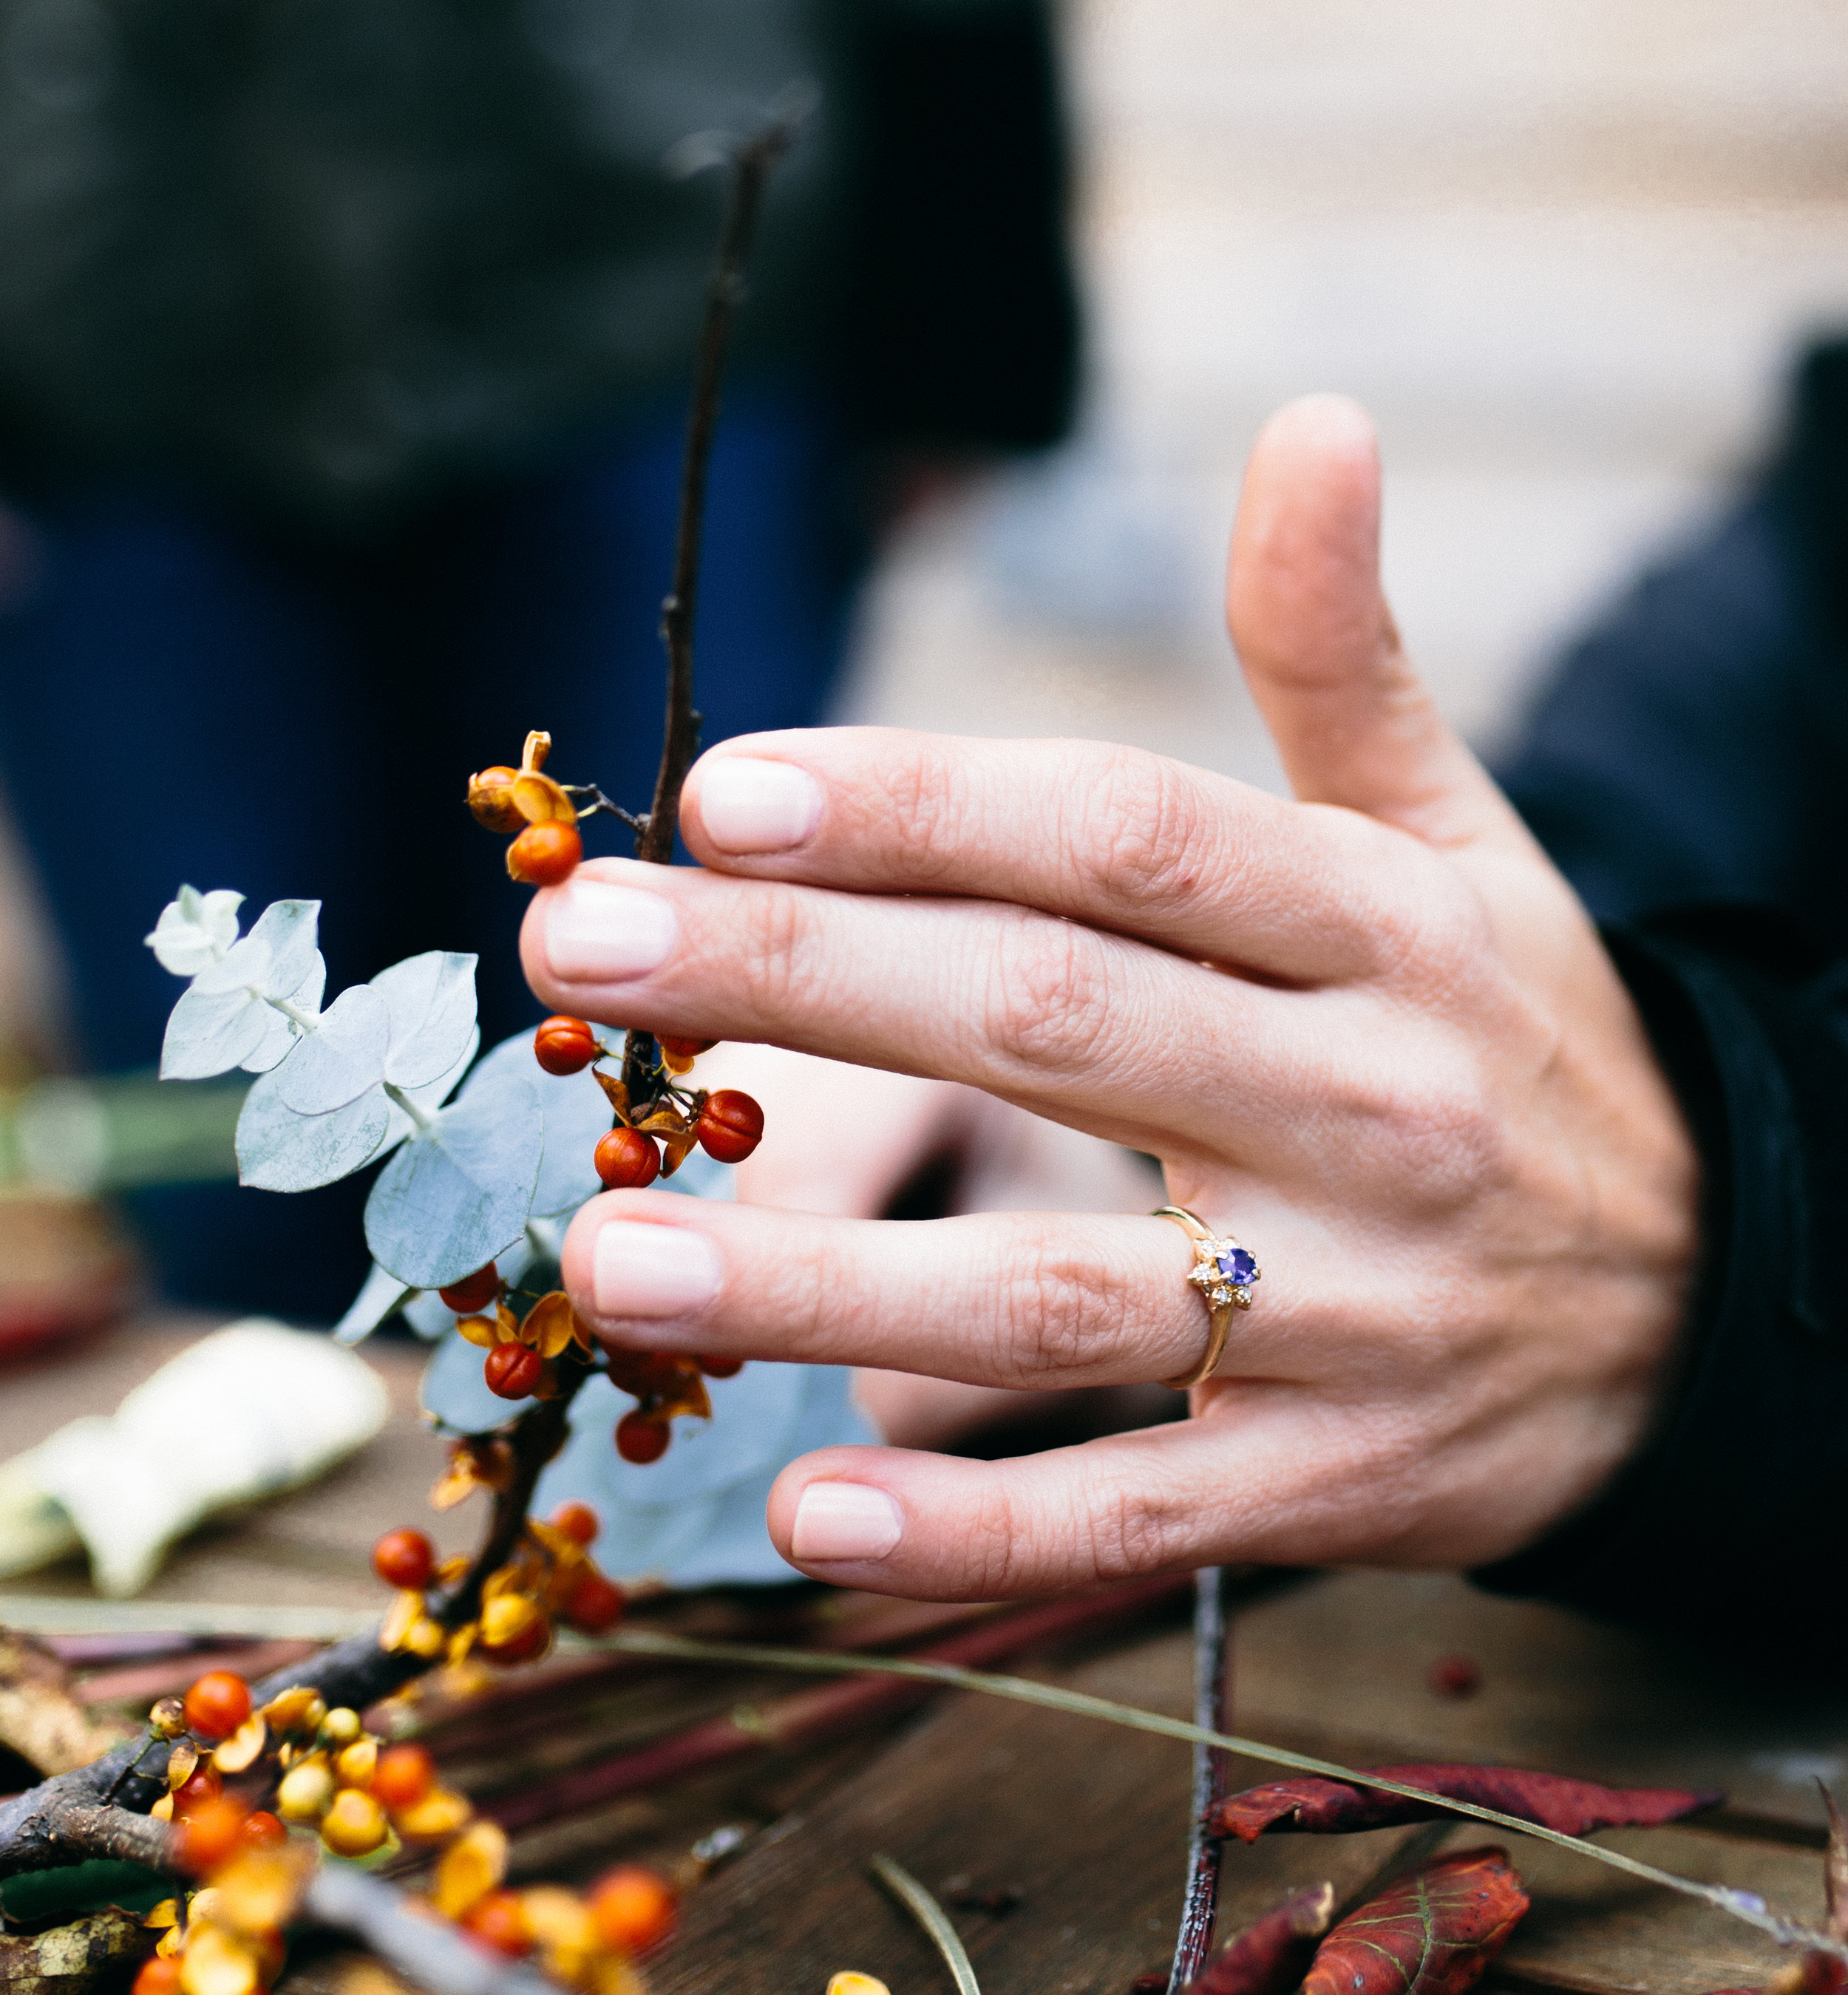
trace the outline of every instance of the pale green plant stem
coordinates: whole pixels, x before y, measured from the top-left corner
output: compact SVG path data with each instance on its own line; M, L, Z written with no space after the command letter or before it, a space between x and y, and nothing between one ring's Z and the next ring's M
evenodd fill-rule
M915 1917L941 1952L960 1995L981 1995L972 1963L946 1914L930 1893L908 1871L888 1856L876 1853L868 1859L868 1867L881 1883Z
M420 1131L426 1131L432 1127L434 1118L425 1113L410 1097L396 1084L386 1080L381 1084L388 1098L410 1118Z
M1435 1794L1379 1775L1056 1685L948 1664L904 1658L840 1654L765 1645L700 1640L647 1630L629 1629L615 1634L606 1645L629 1653L723 1665L756 1667L811 1674L878 1673L909 1677L1118 1725L1191 1744L1203 1743L1259 1762L1392 1793L1546 1843L1709 1904L1766 1934L1784 1946L1799 1947L1848 1962L1848 1942L1771 1912L1758 1894L1684 1877L1617 1851L1476 1804Z

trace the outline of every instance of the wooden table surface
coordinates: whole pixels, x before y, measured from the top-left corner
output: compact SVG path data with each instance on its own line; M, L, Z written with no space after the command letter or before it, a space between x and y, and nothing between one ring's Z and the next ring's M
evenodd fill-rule
M728 1771L546 1822L516 1839L516 1878L580 1882L619 1856L673 1863L718 1826L747 1830L744 1847L692 1895L680 1936L649 1969L654 1995L819 1995L840 1968L878 1974L898 1995L936 1995L950 1985L933 1949L866 1875L867 1857L883 1850L948 1901L988 1995L1125 1995L1135 1976L1165 1968L1181 1894L1190 1754L1172 1741L960 1692L900 1722L798 1755L765 1755ZM1804 1693L1726 1674L1688 1654L1544 1606L1491 1598L1447 1576L1333 1573L1273 1584L1239 1606L1235 1629L1234 1730L1356 1765L1453 1758L1549 1768L1609 1782L1722 1787L1727 1808L1691 1825L1607 1838L1668 1868L1758 1890L1782 1911L1820 1915L1822 1808L1814 1783L1848 1769L1848 1694ZM460 1546L473 1527L466 1509L433 1521L422 1502L441 1447L415 1420L416 1350L382 1343L367 1348L393 1392L389 1430L327 1482L204 1532L170 1564L147 1598L243 1606L378 1605L366 1550L386 1523L414 1521ZM1747 1928L1706 1908L1540 1845L1459 1825L1450 1847L1505 1840L1534 1901L1487 1988L1683 1991L1761 1985L1785 1959ZM688 1667L534 1698L556 1729L503 1731L449 1757L449 1770L479 1797L507 1792L698 1719L801 1688L799 1680ZM60 1364L12 1369L0 1395L0 1454L13 1453L77 1412L101 1410L204 1325L170 1319L113 1333ZM1190 1640L1179 1612L1073 1653L1024 1657L1012 1667L1181 1716L1190 1704ZM1410 1831L1343 1838L1281 1837L1226 1853L1219 1932L1228 1936L1290 1885L1329 1877L1345 1892L1374 1873ZM76 1565L0 1586L0 1619L51 1595L77 1602L88 1583ZM1457 1699L1431 1687L1432 1663L1465 1655L1481 1673L1476 1694ZM761 1609L761 1598L697 1609L732 1617ZM311 1964L288 1977L305 1994L325 1973ZM994 1911L972 1902L994 1892L1018 1901Z

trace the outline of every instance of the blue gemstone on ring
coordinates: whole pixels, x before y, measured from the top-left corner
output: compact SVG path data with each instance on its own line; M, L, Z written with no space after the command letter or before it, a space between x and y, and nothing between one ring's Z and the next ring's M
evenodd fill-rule
M1259 1278L1259 1269L1254 1256L1242 1247L1234 1247L1216 1255L1216 1266L1221 1278L1233 1286L1246 1287Z

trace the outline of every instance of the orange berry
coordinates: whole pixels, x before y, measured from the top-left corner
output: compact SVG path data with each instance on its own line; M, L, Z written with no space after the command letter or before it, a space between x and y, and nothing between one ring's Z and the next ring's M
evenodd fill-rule
M250 1717L252 1706L249 1686L242 1677L227 1671L208 1671L194 1682L184 1697L183 1708L188 1729L200 1739L215 1741L230 1736Z
M210 1760L203 1760L184 1783L173 1792L173 1814L180 1815L194 1812L206 1804L218 1798L223 1791L222 1778Z
M490 1262L459 1282L438 1288L438 1295L444 1305L459 1315L472 1315L486 1309L498 1300L503 1286L495 1262Z
M516 1959L529 1950L532 1940L519 1894L503 1887L489 1891L470 1908L461 1921L465 1930L493 1951Z
M699 1369L706 1376L717 1379L727 1379L736 1375L742 1370L745 1361L740 1358L699 1356L694 1360Z
M410 1527L401 1527L384 1533L375 1543L372 1561L376 1574L389 1585L407 1591L422 1591L430 1582L436 1568L435 1547L424 1533Z
M529 1396L541 1381L544 1363L538 1351L522 1344L500 1344L487 1353L484 1363L484 1379L489 1390L503 1399L518 1399Z
M570 1076L582 1071L598 1057L598 1042L595 1032L587 1022L565 1015L546 1018L534 1032L535 1059L544 1070L555 1076Z
M646 1465L658 1460L668 1447L672 1436L668 1423L658 1415L645 1413L637 1408L623 1416L614 1430L615 1446L623 1459L638 1465Z
M259 1809L245 1818L240 1832L241 1841L248 1849L267 1849L281 1846L288 1839L286 1827L274 1814Z
M156 1956L143 1962L132 1984L131 1995L178 1995L181 1965L178 1959Z
M519 832L526 821L514 802L514 787L520 772L507 765L493 765L469 777L467 793L468 807L478 822L492 831L510 835Z
M176 1821L176 1856L180 1868L194 1875L203 1875L220 1866L239 1848L247 1811L235 1800L220 1796Z
M752 1097L738 1090L721 1090L709 1096L702 1108L696 1126L699 1143L719 1162L740 1163L751 1155L761 1140L764 1125L763 1110Z
M663 1036L658 1037L658 1043L665 1053L675 1059L691 1060L716 1046L717 1040L709 1039Z
M597 1513L586 1503L572 1500L558 1506L549 1520L552 1526L582 1546L589 1546L600 1533L601 1525Z
M564 1616L575 1630L587 1635L603 1635L612 1631L621 1619L627 1602L622 1591L602 1574L592 1571L582 1579L571 1596Z
M436 1784L436 1767L429 1751L420 1744L409 1743L391 1746L379 1756L369 1790L387 1809L408 1808L425 1798Z
M589 1904L601 1939L610 1949L634 1954L645 1952L668 1938L677 1923L678 1895L668 1881L656 1871L639 1864L623 1864L608 1871L592 1888Z
M541 887L560 884L575 869L582 857L582 839L575 825L550 820L528 825L507 848L507 864L509 874L514 881Z
M479 1639L479 1653L489 1660L505 1667L536 1659L549 1648L551 1633L550 1621L536 1602L524 1596L510 1593L496 1595L484 1609Z
M651 1183L660 1173L660 1152L653 1138L634 1129L618 1126L599 1141L593 1154L593 1162L599 1177L607 1189L641 1188Z

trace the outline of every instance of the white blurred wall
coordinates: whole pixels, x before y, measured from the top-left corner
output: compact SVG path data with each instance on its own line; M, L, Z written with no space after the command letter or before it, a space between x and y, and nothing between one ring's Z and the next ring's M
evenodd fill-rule
M1084 166L1080 238L1089 304L1091 385L1080 437L1053 459L913 524L871 594L842 716L993 734L1073 733L1136 741L1262 781L1275 767L1237 682L1219 620L1220 568L1242 458L1264 414L1293 393L1332 387L1361 397L1379 418L1387 465L1386 565L1401 626L1455 720L1488 746L1517 723L1520 697L1552 650L1638 562L1716 503L1771 438L1788 359L1806 332L1848 322L1848 0L1073 0L1067 19Z

